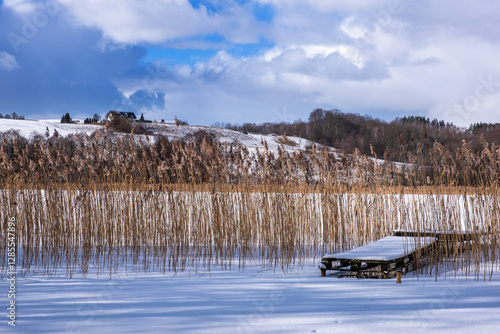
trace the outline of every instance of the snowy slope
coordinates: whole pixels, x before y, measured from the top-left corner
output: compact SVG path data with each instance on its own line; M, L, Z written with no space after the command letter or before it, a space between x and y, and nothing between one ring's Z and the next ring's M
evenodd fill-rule
M11 130L17 130L24 137L28 138L35 133L44 135L48 127L50 135L53 135L55 129L62 136L77 133L87 133L89 134L101 127L97 125L83 124L64 124L59 121L53 120L22 120L0 119L0 132L5 132Z
M150 123L145 126L155 134L161 134L168 137L170 141L192 136L201 131L205 132L212 135L221 143L231 143L235 145L239 143L248 148L251 153L257 149L264 150L264 141L271 152L277 152L279 146L283 145L286 150L290 152L297 151L304 151L312 146L312 142L298 137L287 137L287 142L283 142L282 136L273 135L247 134L240 132L226 129L200 126L176 126L172 124ZM18 120L0 119L0 132L15 130L19 131L22 136L28 138L35 133L45 135L47 127L51 136L55 129L62 136L77 133L85 133L90 134L98 129L103 129L102 125L78 124L63 124L56 120ZM317 145L319 149L323 146Z
M279 146L283 146L288 152L297 151L304 151L312 147L312 142L303 138L295 137L287 137L287 143L284 142L282 136L272 135L265 135L249 133L248 134L236 131L226 129L200 126L177 126L170 124L153 124L149 127L154 133L166 135L170 139L174 140L193 135L200 131L213 135L219 142L233 144L237 145L239 143L248 148L251 153L257 149L264 150L264 141L267 145L269 150L273 152L277 152ZM316 146L321 147L321 145Z

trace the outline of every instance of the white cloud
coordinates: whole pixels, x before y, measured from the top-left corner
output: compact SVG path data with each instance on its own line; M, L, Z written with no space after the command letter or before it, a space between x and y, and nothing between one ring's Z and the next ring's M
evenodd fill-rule
M3 52L0 52L0 70L11 71L16 69L20 67L19 66L14 56L6 52L1 51Z
M19 14L24 15L30 14L34 12L37 8L37 7L36 3L32 0L4 0L3 2L3 6Z
M335 106L339 91L331 88L363 78L363 71L373 71L367 75L376 80L378 76L384 77L387 73L369 68L361 69L335 50L325 50L311 47L307 50L299 47L279 51L274 57L256 56L241 58L234 57L223 50L206 62L199 62L190 69L185 66L172 68L168 71L159 72L169 72L168 77L161 78L156 88L165 92L166 110L177 110L178 116L181 111L201 116L195 122L204 121L208 123L218 121L243 122L247 121L260 122L276 118L275 111L285 108L292 114L305 118L314 106L321 105L327 107ZM122 92L130 94L143 78L136 79L116 80L116 84ZM211 117L211 122L205 119ZM206 111L213 111L212 115Z
M285 108L292 114L303 119L316 107L333 108L390 119L412 114L423 114L431 118L438 118L463 126L479 121L498 122L497 104L500 100L500 67L495 58L500 52L500 45L492 44L486 40L439 32L430 40L408 40L405 34L395 34L383 29L369 35L368 47L356 49L354 45L346 45L344 51L341 45L296 45L275 47L258 55L240 58L223 51L207 61L198 63L191 68L185 66L173 69L175 79L169 78L161 81L157 88L165 93L166 109L180 115L183 110L199 118L193 117L188 121L211 123L218 121L256 122L271 120L273 110ZM474 100L480 76L494 83L493 92L481 87L482 95ZM455 104L472 106L464 111L455 112ZM357 59L362 59L363 66L358 66Z
M334 0L336 1L328 0L285 0L287 1L279 0L257 0L257 2L265 4L271 4L275 6L280 8L289 7L294 7L301 6L305 5L317 11L322 12L330 12L334 11L339 12L350 12L358 10L368 10L372 8L376 8L384 5L388 1L382 0L359 0L355 1L349 0Z
M308 44L304 45L291 45L287 47L284 46L280 47L274 47L264 52L263 57L266 61L269 61L280 56L284 52L288 50L300 50L305 52L306 57L311 59L316 58L318 59L327 57L334 54L338 54L347 59L358 67L362 68L364 64L363 60L356 49L349 45L317 45Z
M231 42L244 43L257 41L259 25L255 23L251 14L236 5L215 13L211 13L203 6L194 9L188 0L145 0L140 2L133 0L90 0L86 1L74 0L59 0L59 2L67 8L75 23L90 28L101 30L104 37L116 43L134 44L139 43L162 43L181 38L201 36L218 33L224 36Z

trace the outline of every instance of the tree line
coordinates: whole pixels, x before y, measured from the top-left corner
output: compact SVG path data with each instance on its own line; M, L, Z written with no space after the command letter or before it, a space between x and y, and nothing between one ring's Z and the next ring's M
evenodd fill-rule
M0 113L0 119L10 119L19 120L23 120L26 118L22 115L19 115L15 112L11 113L13 114L8 114L2 115L4 114Z
M408 162L412 156L420 156L428 158L429 150L438 142L446 151L453 152L461 148L464 139L467 143L468 148L477 153L483 149L483 142L500 145L500 123L477 123L472 125L467 129L461 128L445 121L416 116L397 118L389 122L367 116L351 113L344 113L337 109L330 110L316 109L309 116L308 122L300 120L292 123L264 123L260 124L250 123L241 124L219 123L213 125L243 132L297 136L328 146L333 147L347 153L352 153L357 149L363 154L393 161Z

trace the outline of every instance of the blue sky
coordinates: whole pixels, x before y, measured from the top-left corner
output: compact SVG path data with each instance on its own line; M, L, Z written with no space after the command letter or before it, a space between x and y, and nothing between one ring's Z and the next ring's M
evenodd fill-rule
M473 122L500 122L498 107L500 103L500 66L498 62L500 25L500 2L492 0L469 1L393 0L286 0L207 0L199 1L177 0L96 0L91 2L72 0L0 0L0 114L17 112L28 118L58 118L67 111L76 119L117 109L143 113L149 119L171 119L175 116L192 124L209 125L219 121L232 123L305 120L314 108L338 109L388 120L409 115L418 115L441 119L465 126Z

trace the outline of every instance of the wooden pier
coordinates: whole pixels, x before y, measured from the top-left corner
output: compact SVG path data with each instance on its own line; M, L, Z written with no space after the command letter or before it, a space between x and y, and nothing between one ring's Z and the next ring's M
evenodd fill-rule
M436 236L390 236L367 245L344 252L326 255L322 259L321 263L319 267L322 276L326 276L327 270L334 270L342 272L341 277L350 276L361 278L391 278L396 276L398 272L405 273L414 269L416 260L429 254L437 248L439 240Z

